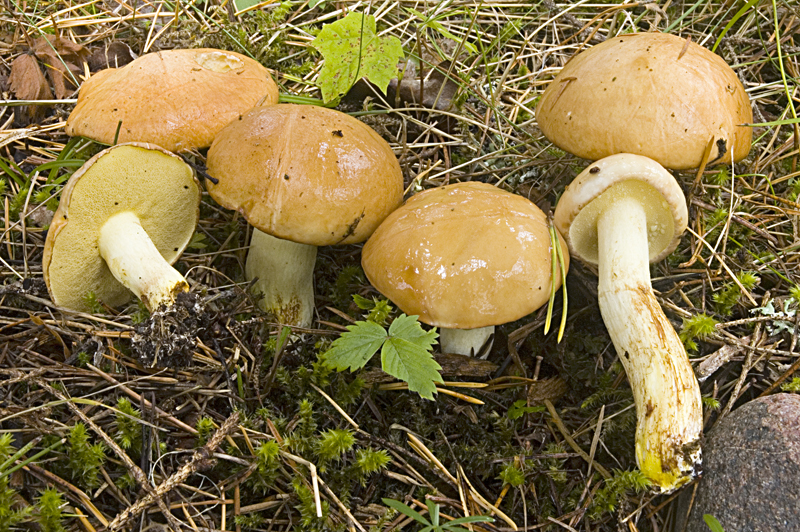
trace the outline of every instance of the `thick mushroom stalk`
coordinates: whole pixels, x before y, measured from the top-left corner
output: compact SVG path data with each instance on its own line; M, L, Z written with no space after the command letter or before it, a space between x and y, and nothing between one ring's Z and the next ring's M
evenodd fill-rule
M138 217L133 212L123 211L109 218L101 228L98 240L100 254L114 277L139 298L152 313L163 305L168 307L173 304L178 293L188 291L189 287L184 277L171 266L162 256L142 226Z
M278 323L308 328L312 323L314 304L313 272L317 253L317 246L302 244L272 236L254 228L245 270L247 280L257 279L253 286L254 292L263 295L258 304L263 310L273 315Z
M439 333L439 341L442 353L451 353L469 356L475 356L479 354L482 348L493 334L495 330L495 326L489 326L473 329L466 329L440 328Z
M637 464L659 492L668 492L691 480L701 456L699 441L702 428L702 411L699 387L682 342L656 300L650 282L649 263L663 259L677 247L688 220L685 199L678 183L661 165L649 158L630 154L616 154L597 161L575 178L562 195L554 216L555 225L567 239L572 254L587 263L597 265L599 278L598 297L602 316L630 382L637 410L636 449Z
M699 387L683 345L675 330L664 314L651 289L648 252L647 221L644 208L638 199L627 197L614 202L601 213L597 221L599 270L598 298L602 316L630 382L637 411L636 456L639 467L659 490L670 491L691 479L700 456L699 440L702 428L702 413Z

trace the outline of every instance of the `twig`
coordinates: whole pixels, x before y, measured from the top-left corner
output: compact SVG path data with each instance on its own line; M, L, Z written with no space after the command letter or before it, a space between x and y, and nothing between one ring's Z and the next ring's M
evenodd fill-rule
M195 451L191 459L176 472L158 486L120 514L104 530L112 531L120 530L127 525L130 521L184 481L192 474L196 472L210 460L213 453L226 437L235 430L239 422L239 411L230 415L222 425L212 436L206 445Z

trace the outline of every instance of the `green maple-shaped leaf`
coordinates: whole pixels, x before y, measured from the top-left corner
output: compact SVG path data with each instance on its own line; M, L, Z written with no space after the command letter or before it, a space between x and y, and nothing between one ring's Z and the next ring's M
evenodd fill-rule
M393 321L389 329L389 337L382 347L381 351L382 371L408 383L409 390L419 393L421 397L432 400L436 391L434 383L443 382L439 372L441 368L431 355L431 351L438 335L435 330L425 332L417 320L417 316L407 316L403 314Z
M361 321L347 327L348 331L341 335L321 357L327 365L339 371L347 369L354 371L363 367L380 348L383 371L408 383L409 390L419 393L421 397L432 400L436 391L434 383L443 382L439 372L441 368L431 355L431 351L438 335L435 330L425 331L420 325L416 316L407 316L403 314L392 322L388 332L375 322Z
M311 45L323 55L325 62L318 79L323 99L326 103L346 93L358 79L365 77L385 93L390 80L398 75L397 63L403 55L400 39L389 36L380 37L376 33L376 22L374 16L370 15L365 17L362 13L352 12L345 17L330 24L325 25Z

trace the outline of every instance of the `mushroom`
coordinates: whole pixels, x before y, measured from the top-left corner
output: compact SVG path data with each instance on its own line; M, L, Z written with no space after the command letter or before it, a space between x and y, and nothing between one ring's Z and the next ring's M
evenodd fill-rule
M536 310L549 300L552 282L559 288L562 278L552 279L550 228L544 213L529 200L485 183L468 182L434 188L417 194L387 217L366 243L362 253L362 265L368 278L376 289L391 300L406 314L419 316L420 321L441 328L439 341L443 352L470 355L478 353L497 325L516 320ZM563 242L565 263L568 267L567 247Z
M597 266L599 279L598 296L601 314L631 385L637 412L636 457L639 467L661 492L669 492L690 480L700 459L700 438L703 420L699 387L683 345L674 328L664 314L651 289L649 263L663 259L675 249L687 224L688 215L684 196L676 180L658 163L644 156L629 154L616 154L597 161L578 175L561 196L554 215L555 225L568 242L571 254L584 262Z
M731 68L719 57L689 40L657 32L616 36L573 57L544 92L537 109L537 121L544 134L557 145L578 156L591 159L609 158L591 165L569 186L556 209L555 222L579 259L598 265L601 290L600 303L603 316L632 385L638 416L636 444L637 464L661 492L668 492L689 481L701 456L699 441L702 426L700 391L682 344L652 294L646 261L627 256L648 240L651 261L661 260L677 246L678 239L686 224L686 205L676 181L659 165L677 170L698 167L706 161L732 163L748 155L753 132L743 124L752 122L752 111L746 91ZM589 204L589 212L599 211L608 226L615 212L629 212L630 199L612 207L589 201L607 188L600 176L618 176L617 181L639 179L639 175L660 175L671 184L657 187L677 202L666 210L684 213L670 225L666 216L656 222L647 213L647 231L634 237L629 226L621 227L624 233L599 239L633 242L636 237L640 244L626 244L623 260L605 245L598 247L592 216L576 217L578 205ZM590 231L582 233L570 225L574 219ZM651 358L636 356L651 348L656 355ZM632 276L619 288L611 282L623 282L623 273ZM641 313L624 305L629 304L641 305ZM606 195L617 196L617 184ZM655 243L669 237L663 248Z
M301 327L310 326L314 307L313 274L317 246L364 242L382 220L402 202L403 180L399 164L387 142L368 126L356 119L338 111L314 106L279 104L254 109L222 129L207 154L208 173L219 181L208 185L209 193L221 206L241 212L254 228L245 273L248 280L257 279L253 289L264 294L259 306L281 323Z
M211 49L188 49L156 52L144 55L121 68L110 68L96 73L81 85L77 104L67 120L66 133L72 136L81 135L105 144L130 141L151 142L175 152L208 147L220 129L254 106L278 103L278 90L268 71L257 62L238 53Z
M671 170L700 167L708 142L712 141L709 162L737 161L745 157L751 147L752 129L741 124L752 122L752 110L745 89L731 68L718 56L699 45L673 35L658 33L641 33L616 36L575 56L568 62L545 91L537 107L536 114L539 126L548 139L567 151L584 158L594 160L617 153L631 153L648 156Z
M106 149L90 159L74 173L63 190L60 203L47 234L43 258L44 278L53 301L59 306L76 311L90 311L86 296L91 292L102 302L112 307L125 304L134 293L152 311L172 304L178 293L189 290L187 282L171 265L178 259L193 235L199 216L200 188L193 171L182 159L157 146L143 143L129 143Z

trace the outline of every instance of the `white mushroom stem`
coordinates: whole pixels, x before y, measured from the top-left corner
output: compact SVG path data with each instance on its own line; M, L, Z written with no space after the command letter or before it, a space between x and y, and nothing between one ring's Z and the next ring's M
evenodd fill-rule
M167 262L158 250L134 213L129 211L124 211L110 217L101 228L98 242L100 254L115 278L138 297L151 312L159 309L162 305L172 306L178 293L188 291L189 287L184 277Z
M245 269L246 278L250 281L257 278L253 288L254 292L264 295L259 301L259 306L266 312L272 314L278 323L300 327L309 327L312 322L314 303L313 272L316 259L317 247L298 243L274 237L254 228Z
M442 353L451 353L469 356L474 356L478 354L494 332L496 326L489 326L485 327L472 329L461 329L439 328L439 341Z
M669 492L691 479L700 457L699 440L702 428L702 411L699 387L683 345L674 328L664 314L652 291L649 272L647 224L644 208L636 198L626 197L608 205L597 221L599 262L599 305L605 323L627 375L633 392L637 414L636 443L636 456L639 467L659 491Z

